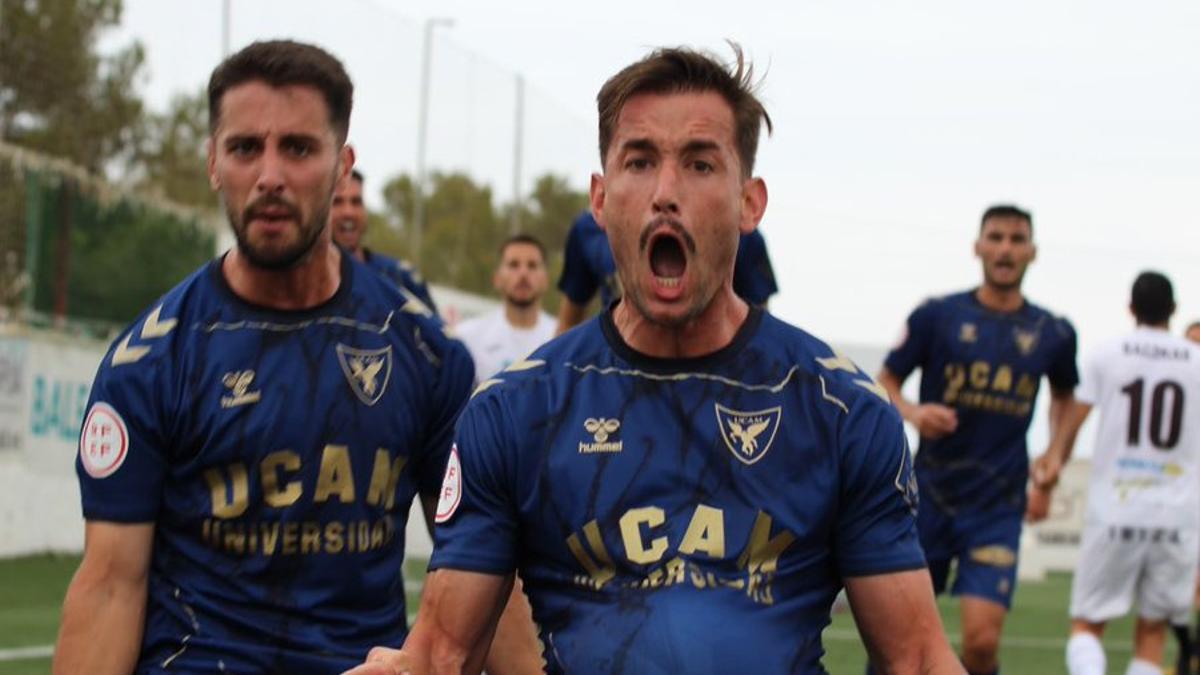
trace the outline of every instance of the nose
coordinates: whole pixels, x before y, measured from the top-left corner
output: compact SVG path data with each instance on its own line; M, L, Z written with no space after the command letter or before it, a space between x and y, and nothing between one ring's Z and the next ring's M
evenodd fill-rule
M655 214L668 214L675 215L679 214L678 193L679 170L673 162L663 162L658 172L654 195L652 203L652 207Z
M282 193L284 188L284 180L283 163L279 153L272 149L267 149L261 154L258 177L255 188L258 193L277 194Z

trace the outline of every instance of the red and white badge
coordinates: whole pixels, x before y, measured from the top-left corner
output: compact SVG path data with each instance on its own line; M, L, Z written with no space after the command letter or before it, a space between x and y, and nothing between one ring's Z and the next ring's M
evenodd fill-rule
M127 428L120 414L108 404L103 402L96 402L91 407L85 419L81 434L79 451L82 464L85 470L91 477L99 479L105 478L116 472L126 459L129 443Z
M448 460L435 515L435 523L443 523L449 520L455 513L461 501L462 493L462 472L456 445L453 444Z

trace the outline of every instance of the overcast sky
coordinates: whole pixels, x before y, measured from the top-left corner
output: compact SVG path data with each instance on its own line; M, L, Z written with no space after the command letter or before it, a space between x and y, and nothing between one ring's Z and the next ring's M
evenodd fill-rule
M552 169L582 188L596 167L594 95L606 78L653 46L687 44L727 53L723 38L740 41L764 76L762 92L777 129L762 145L758 169L771 191L764 229L782 290L771 305L776 314L832 341L889 344L908 313L922 298L973 286L981 274L971 251L980 213L990 202L1011 201L1033 210L1039 255L1027 278L1028 297L1071 318L1080 332L1082 351L1132 325L1125 310L1129 286L1139 269L1158 268L1175 280L1182 324L1200 314L1200 25L1200 4L1192 0L980 3L951 0L923 2L613 2L609 3L344 0L233 0L231 43L235 50L255 39L286 36L319 43L343 59L358 87L352 133L374 202L382 178L414 167L421 27L427 16L451 17L455 24L435 31L429 157L432 168L468 170L493 184L501 200L512 195L513 81L519 72L527 83L524 179ZM144 90L152 105L163 107L173 91L200 89L220 55L220 0L126 0L125 26L114 42L135 36L147 46L150 75Z

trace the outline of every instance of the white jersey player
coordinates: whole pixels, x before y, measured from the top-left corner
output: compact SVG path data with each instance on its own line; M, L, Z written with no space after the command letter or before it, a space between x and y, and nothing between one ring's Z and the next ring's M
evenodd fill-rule
M1126 672L1133 675L1159 674L1168 623L1187 622L1200 554L1200 346L1168 333L1168 321L1175 307L1170 280L1156 272L1143 272L1133 284L1131 309L1138 323L1134 331L1097 349L1085 366L1075 408L1065 421L1073 436L1093 406L1100 410L1079 566L1074 577L1071 602L1072 634L1067 646L1067 665L1071 675L1104 674L1106 659L1099 641L1107 621L1126 615L1136 603L1138 611L1133 658Z
M554 336L556 325L555 319L540 309L540 301L548 286L548 276L543 245L531 235L514 235L503 243L500 250L500 260L493 277L493 285L502 296L503 306L494 312L463 322L456 329L457 336L464 342L474 361L476 381L483 381L523 358Z

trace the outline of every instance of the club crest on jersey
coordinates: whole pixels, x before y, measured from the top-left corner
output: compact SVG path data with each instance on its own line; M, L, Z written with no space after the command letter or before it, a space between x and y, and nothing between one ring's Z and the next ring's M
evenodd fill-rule
M261 398L261 390L250 391L255 375L254 370L243 370L241 371L232 371L225 374L222 379L224 386L230 390L229 395L221 397L220 402L222 408L229 408L258 402Z
M584 430L591 435L594 442L579 442L579 452L584 454L597 453L617 453L622 451L624 443L620 440L611 440L611 436L617 432L622 424L617 419L597 418L587 418L584 423Z
M1019 328L1014 328L1013 331L1015 341L1018 349L1022 355L1027 356L1033 352L1037 345L1039 332L1035 330L1031 331L1023 330Z
M978 338L978 332L976 324L967 322L969 323L964 323L960 326L959 339L961 342L968 343L975 343Z
M387 387L392 369L392 355L391 346L373 350L366 350L349 347L339 343L336 347L337 356L343 372L351 388L359 399L369 406L375 405L381 398Z
M754 464L767 453L779 428L782 408L778 407L752 412L736 411L715 403L715 410L721 435L728 449L739 460L748 465Z

